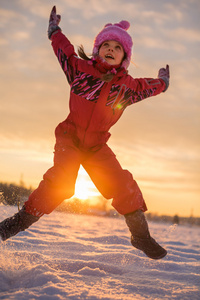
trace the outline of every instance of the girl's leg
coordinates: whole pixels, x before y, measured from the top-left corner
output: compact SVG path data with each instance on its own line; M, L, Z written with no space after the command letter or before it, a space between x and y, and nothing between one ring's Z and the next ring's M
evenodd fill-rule
M82 165L88 173L93 181L97 188L105 198L109 199L113 198L112 204L115 209L122 215L133 212L139 209L146 212L147 208L139 187L129 171L123 170L117 159L115 155L110 148L106 144L101 149L83 161Z
M12 217L6 219L0 223L0 236L4 241L10 237L15 235L21 231L23 231L33 224L34 222L38 221L41 216L45 214L49 214L51 212L64 200L71 197L74 193L75 182L78 172L80 165L80 152L75 148L71 142L66 139L65 148L56 146L55 145L54 166L51 168L44 174L43 179L36 190L31 194L21 210Z
M147 209L141 192L136 182L128 171L122 169L114 154L106 144L103 148L84 161L83 165L96 186L105 198L113 198L112 205L120 214L124 215L127 225L131 233L131 242L134 247L141 250L149 257L153 259L159 259L164 257L168 252L158 244L150 235L147 222L143 212Z
M76 148L68 140L68 145L63 148L55 147L54 162L54 166L51 168L44 174L43 179L40 183L37 189L30 195L28 200L25 204L26 212L31 214L35 216L40 216L44 214L48 214L52 212L58 205L66 199L68 199L73 196L74 192L76 179L80 165L80 151Z

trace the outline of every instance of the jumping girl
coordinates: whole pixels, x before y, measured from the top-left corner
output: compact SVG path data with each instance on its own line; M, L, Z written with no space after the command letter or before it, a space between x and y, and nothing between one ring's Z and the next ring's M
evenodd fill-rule
M124 21L114 24L107 24L95 38L92 56L88 57L81 46L78 50L79 58L76 53L73 46L63 33L58 25L61 19L60 15L56 15L56 7L54 6L50 15L48 31L48 36L52 43L52 47L70 86L70 97L69 102L70 112L66 119L58 125L55 131L56 140L54 158L54 164L45 174L37 189L31 194L21 210L12 217L6 219L0 223L0 235L3 241L26 229L44 215L52 212L61 202L73 196L77 175L81 164L84 168L97 188L104 197L112 200L112 205L119 214L123 215L131 233L131 242L134 247L141 250L149 257L153 259L163 258L167 253L150 235L147 222L144 213L147 209L143 196L138 185L129 171L122 169L115 155L107 144L110 135L109 130L119 119L126 108L139 101L166 91L169 84L169 67L161 68L158 73L158 78L149 78L135 79L128 75L127 69L130 63L133 41L127 31L130 25L128 21Z

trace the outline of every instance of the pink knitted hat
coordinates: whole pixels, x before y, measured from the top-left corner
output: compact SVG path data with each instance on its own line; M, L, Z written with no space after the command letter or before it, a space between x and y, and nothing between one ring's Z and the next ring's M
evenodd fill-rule
M105 25L105 26L102 30L96 37L94 41L94 45L92 55L93 53L93 56L99 55L98 54L99 49L103 42L107 41L108 40L114 40L120 43L123 47L126 54L126 59L123 61L122 66L126 69L127 69L130 63L132 51L132 48L133 44L131 36L127 33L128 28L130 27L130 23L127 21L121 21L121 22L113 24L110 23Z

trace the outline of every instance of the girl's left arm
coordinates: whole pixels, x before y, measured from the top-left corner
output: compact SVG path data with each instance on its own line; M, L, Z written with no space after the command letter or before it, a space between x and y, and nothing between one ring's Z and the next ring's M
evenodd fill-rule
M143 78L135 79L131 78L131 88L132 92L131 99L131 103L129 101L129 104L134 103L142 100L149 97L155 96L161 93L166 91L169 85L169 67L167 64L166 68L161 68L158 73L158 78Z

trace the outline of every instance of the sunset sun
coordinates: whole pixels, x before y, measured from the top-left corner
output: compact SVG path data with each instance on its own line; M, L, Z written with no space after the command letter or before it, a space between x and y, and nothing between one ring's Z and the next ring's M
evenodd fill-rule
M97 189L96 188L89 177L85 170L81 167L79 171L75 187L75 192L74 197L75 197L81 200L86 200L97 195L98 193Z
M79 200L84 200L88 199L91 195L91 193L88 186L88 182L86 180L82 179L78 179L75 186L75 193L74 195L75 197L81 199Z

